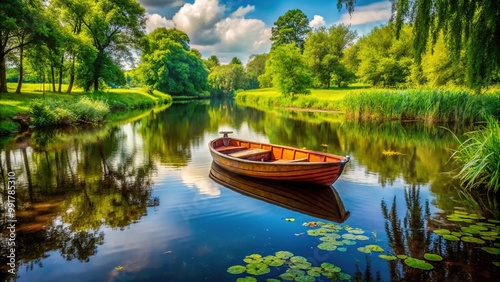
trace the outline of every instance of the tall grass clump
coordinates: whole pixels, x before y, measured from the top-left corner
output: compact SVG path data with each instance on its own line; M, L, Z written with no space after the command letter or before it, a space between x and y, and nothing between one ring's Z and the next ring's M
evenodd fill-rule
M66 101L55 99L38 99L31 102L29 108L31 123L36 126L43 126L64 125L80 123L98 123L103 121L105 116L109 113L109 107L106 102L98 100L93 100L84 96L75 99L74 101Z
M484 129L467 133L466 135L468 138L463 142L456 138L460 145L457 150L453 155L454 159L460 163L462 167L457 176L461 181L463 186L468 189L471 189L483 187L492 192L498 192L500 185L500 126L497 120L493 117L487 117L487 122Z
M347 118L370 119L395 120L424 120L434 122L452 122L471 123L483 120L489 115L500 116L500 93L491 93L480 95L471 94L465 91L439 90L405 90L401 91L381 90L375 90L371 91L355 92L346 95L343 100L343 105Z

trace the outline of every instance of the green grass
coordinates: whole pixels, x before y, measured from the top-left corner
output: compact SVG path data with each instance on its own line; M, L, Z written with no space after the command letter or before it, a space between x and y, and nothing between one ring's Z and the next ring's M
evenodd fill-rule
M454 159L460 163L462 168L459 172L457 176L461 181L463 186L468 189L471 189L484 187L493 192L497 192L500 188L500 126L497 119L493 117L488 117L487 122L483 129L467 133L468 138L463 142L456 138L460 145L457 150L453 155Z
M148 108L159 105L168 104L172 102L172 98L170 95L157 91L150 93L144 89L139 88L135 89L112 89L104 91L100 91L91 93L84 93L81 88L73 88L72 94L65 93L68 85L63 85L62 89L63 93L58 93L47 91L52 88L47 84L45 85L46 93L43 95L41 84L32 84L24 83L22 89L22 93L14 93L18 83L8 83L8 89L9 93L0 93L0 122L7 122L13 117L20 114L29 114L30 110L30 103L45 96L46 99L53 99L63 103L73 103L78 98L83 97L87 97L93 100L98 100L106 102L112 110L128 110L144 108ZM2 125L2 127L11 128L11 126L5 127L8 125ZM63 111L58 114L64 115Z
M247 105L270 107L297 108L337 111L341 109L340 102L348 92L353 90L347 89L330 90L316 89L311 89L311 94L297 94L293 96L283 96L277 89L269 88L262 89L258 89L239 92L236 96L236 100L240 103Z
M368 92L363 92L355 91L346 95L343 101L347 117L359 119L392 120L424 120L432 122L449 122L472 123L476 121L484 121L488 115L500 116L500 92L494 92L478 95L470 93L464 90L372 90Z

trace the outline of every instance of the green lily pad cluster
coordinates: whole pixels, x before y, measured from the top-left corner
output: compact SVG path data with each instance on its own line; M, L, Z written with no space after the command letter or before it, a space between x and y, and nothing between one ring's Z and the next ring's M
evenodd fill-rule
M447 219L461 225L459 228L455 228L455 230L451 230L443 228L434 230L433 232L438 235L443 237L443 239L450 241L461 241L469 243L484 244L487 242L495 241L500 239L500 221L496 220L488 220L486 221L484 217L478 215L456 210L453 214L447 216Z
M282 281L280 279L288 281L316 281L316 277L323 276L336 280L351 280L351 275L341 272L341 268L331 263L325 262L319 266L315 266L304 257L300 256L294 256L290 251L279 251L272 255L263 256L259 254L252 254L245 257L243 261L247 263L246 265L234 265L228 268L226 272L237 275L246 273L248 275L244 277L240 277L235 281L258 281L254 276L267 274L271 271L271 267L276 267L277 268L283 265L286 265L286 271L278 275L279 279L270 278L265 281L270 282Z
M365 231L360 228L353 228L347 225L343 227L330 222L328 223L319 221L315 222L304 223L303 226L316 227L318 228L310 229L307 231L307 235L321 237L318 239L322 242L318 244L318 248L323 250L332 251L338 250L339 251L344 252L347 250L346 246L353 245L357 244L357 241L365 241L371 239L367 236L363 235Z

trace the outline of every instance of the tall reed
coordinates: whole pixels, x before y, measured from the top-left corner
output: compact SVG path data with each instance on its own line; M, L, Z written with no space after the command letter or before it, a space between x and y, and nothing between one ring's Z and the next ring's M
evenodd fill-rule
M388 120L424 120L434 122L450 122L471 123L477 121L483 120L489 115L500 115L500 92L478 95L470 94L465 91L435 90L404 90L400 91L382 90L372 90L374 91L355 92L347 94L343 100L344 109L348 118Z
M484 187L493 192L498 192L500 185L500 125L496 118L489 116L487 119L486 126L481 130L470 132L465 135L469 138L462 142L457 138L460 145L453 156L462 166L457 176L461 181L463 186L469 189Z

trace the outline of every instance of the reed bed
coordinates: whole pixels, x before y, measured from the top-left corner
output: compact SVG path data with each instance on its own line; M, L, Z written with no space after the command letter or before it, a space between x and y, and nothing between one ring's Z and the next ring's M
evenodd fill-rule
M454 159L461 164L462 167L457 176L461 180L463 187L469 189L485 187L488 190L496 193L500 188L500 126L497 119L491 116L487 118L486 125L480 130L470 132L466 134L468 138L463 142L456 138L460 145L453 155Z
M347 94L343 100L343 105L346 117L355 119L396 120L423 120L431 122L447 122L472 123L478 121L484 121L487 116L491 115L496 116L500 116L500 92L489 93L480 95L471 94L463 90L404 90L400 91L382 90L371 90L373 91L354 92Z

